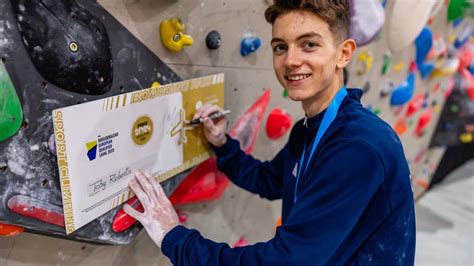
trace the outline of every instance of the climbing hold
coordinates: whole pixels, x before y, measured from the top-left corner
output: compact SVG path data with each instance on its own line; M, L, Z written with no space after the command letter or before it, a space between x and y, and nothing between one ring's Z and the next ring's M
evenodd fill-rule
M48 140L48 148L51 154L56 155L56 150L55 135L53 134L51 134Z
M368 93L371 87L370 82L368 81L366 81L363 86L363 92L364 94Z
M383 64L381 72L381 75L385 75L389 70L392 64L392 57L390 52L388 52L384 54L383 59Z
M432 75L433 78L444 77L450 76L456 73L456 72L459 68L460 61L459 58L453 57L454 58L449 58L444 60L439 63L438 62L435 66L434 72L433 70Z
M411 116L416 112L422 108L423 103L425 99L425 96L422 94L424 93L419 93L410 101L407 108L406 115L407 118Z
M458 113L460 109L458 105L454 104L453 104L449 106L449 109L451 113Z
M283 94L281 95L285 98L288 98L289 96L288 91L285 87L283 90Z
M244 247L249 245L248 241L244 238L246 237L241 236L233 245L233 248L240 247Z
M362 46L367 44L371 42L377 34L382 28L384 24L385 20L385 13L382 5L379 0L367 0L363 1L351 0L350 3L351 9L350 38L354 39L358 46Z
M426 129L430 122L432 117L432 112L433 112L432 108L427 108L424 113L420 116L415 130L415 134L419 137L420 137L425 133Z
M457 50L458 49L468 42L471 37L472 35L473 37L473 32L471 26L465 26L459 35L455 40L454 42L454 46Z
M176 210L177 216L178 214L179 221L180 223L184 223L188 220L188 216L183 212L179 210Z
M64 228L64 221L63 208L60 206L54 205L48 202L42 201L41 200L24 195L13 195L8 201L7 205L9 210L15 213L32 218L51 224L59 226Z
M373 113L378 116L382 113L381 112L380 108L375 108L373 112Z
M450 0L449 3L447 16L448 14L448 22L450 22L463 17L466 15L467 16L474 16L473 11L474 13L473 8L474 6L472 2L468 0Z
M124 209L120 209L117 213L114 218L114 220L112 223L112 230L115 232L122 232L126 230L132 226L132 225L137 221L122 210ZM129 200L125 203L131 206L136 210L140 212L144 212L144 209L142 205L136 196L134 196Z
M193 43L193 38L189 35L182 34L185 28L180 19L175 17L170 20L163 20L160 25L160 30L161 40L164 46L169 50L173 52L178 52L182 50L184 46L191 46Z
M465 133L464 133L459 136L460 143L461 142L465 144L467 144L473 142L473 134L469 132Z
M206 45L208 49L215 50L219 48L221 44L221 38L220 34L216 31L210 31L206 37Z
M404 64L405 63L401 62L395 65L394 66L393 68L395 72L400 73L404 66Z
M394 3L388 27L388 41L389 47L392 52L397 52L409 46L414 41L428 21L432 11L438 1L436 0L425 0L421 1L394 1Z
M270 113L267 119L266 124L266 132L268 137L273 140L279 139L281 137L290 129L292 124L292 120L289 114L285 111L279 108L274 108Z
M0 142L3 141L12 136L19 130L22 124L23 120L23 114L21 104L14 87L12 82L2 61L0 61Z
M15 236L19 234L24 231L24 228L22 227L11 225L0 223L0 236Z
M242 56L246 56L251 53L256 51L261 45L261 40L257 37L244 37L241 42L241 47L240 52Z
M396 122L393 128L397 135L400 136L404 134L408 129L408 125L407 124L403 118L399 118Z
M151 84L151 88L156 88L162 85L158 82L156 81L155 81Z
M409 101L411 98L413 94L415 83L415 73L411 72L408 77L406 81L402 82L399 86L394 89L391 96L390 103L393 106L402 105Z
M358 56L356 61L357 63L356 73L359 75L361 75L365 74L371 70L373 62L373 57L369 51L362 51Z
M424 61L427 55L431 49L433 45L433 35L429 27L424 27L420 34L418 36L415 41L416 51L416 62L418 65Z
M45 1L25 8L23 1L12 0L12 7L17 19L16 24L27 53L31 61L40 75L49 82L62 89L77 93L92 95L98 95L106 93L110 90L113 78L113 60L110 41L107 29L99 18L76 1Z
M437 82L434 86L432 90L433 93L437 93L440 89L441 85L440 82Z
M447 55L447 51L448 51L446 43L443 37L439 34L435 34L433 38L433 43L431 48L426 57L427 60L433 60L443 56Z
M392 81L390 80L388 80L384 85L381 90L380 93L380 97L383 97L381 98L388 96L393 91L394 85Z
M425 27L418 36L415 41L416 49L416 63L421 76L424 79L428 77L432 73L434 69L434 62L429 61L425 63L425 58L431 49L433 44L433 38L431 30L427 27Z

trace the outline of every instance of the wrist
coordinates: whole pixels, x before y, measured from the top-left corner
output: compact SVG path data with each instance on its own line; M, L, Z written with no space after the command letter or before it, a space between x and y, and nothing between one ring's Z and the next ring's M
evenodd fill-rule
M226 144L227 140L226 134L225 136L224 134L223 138L222 138L217 141L213 143L212 142L213 146L214 146L218 148L219 148Z

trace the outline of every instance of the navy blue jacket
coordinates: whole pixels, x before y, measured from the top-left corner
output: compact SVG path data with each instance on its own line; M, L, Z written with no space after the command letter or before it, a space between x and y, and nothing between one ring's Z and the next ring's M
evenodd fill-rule
M388 124L364 108L359 101L363 91L350 88L335 119L321 140L306 172L300 179L297 192L298 200L294 203L296 167L302 153L304 141L310 141L315 135L325 112L308 119L305 126L302 119L293 126L288 143L271 162L262 162L242 152L237 141L229 138L225 145L215 149L218 159L218 166L236 185L270 200L283 198L282 211L283 225L278 227L274 238L266 242L232 249L226 243L216 243L202 237L198 231L177 226L166 235L161 249L174 265L312 265L413 265L415 248L415 222L413 194L408 166L400 140Z

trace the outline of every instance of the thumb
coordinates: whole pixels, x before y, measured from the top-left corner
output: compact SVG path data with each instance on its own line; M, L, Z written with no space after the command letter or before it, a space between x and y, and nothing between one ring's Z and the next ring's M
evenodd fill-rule
M133 218L137 220L141 223L143 224L144 218L145 220L145 215L142 213L136 210L131 206L129 204L125 204L123 207L124 212L131 216Z

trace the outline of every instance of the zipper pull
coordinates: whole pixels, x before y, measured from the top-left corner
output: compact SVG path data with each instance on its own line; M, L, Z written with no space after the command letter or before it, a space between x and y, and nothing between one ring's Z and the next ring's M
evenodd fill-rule
M306 115L304 118L303 125L307 127L308 127L307 122L308 117Z

